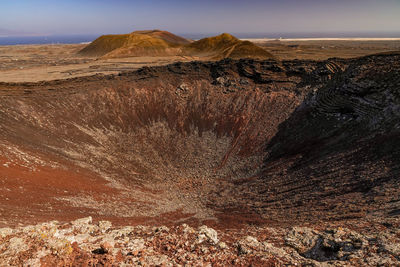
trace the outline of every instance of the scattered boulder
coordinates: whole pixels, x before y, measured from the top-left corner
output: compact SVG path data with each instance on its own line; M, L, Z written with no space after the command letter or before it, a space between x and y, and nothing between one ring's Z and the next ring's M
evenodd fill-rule
M302 227L303 228L297 227L293 227L288 233L285 238L285 240L286 244L296 249L300 255L304 255L306 253L310 250L310 248L314 247L317 241L318 237L313 231L313 230L308 228Z
M205 241L209 241L210 243L215 245L218 244L219 241L217 232L215 230L204 225L198 228L200 229L198 230L199 234L197 240L198 243L201 243Z
M224 77L217 77L215 81L216 84L219 85L223 85L221 86L225 85L226 80L225 79Z
M25 242L23 238L17 237L12 237L8 242L8 246L7 250L11 251L17 254L20 252L27 250L29 248L27 244Z
M360 235L356 235L349 230L344 231L342 230L327 230L323 232L317 232L307 228L293 228L288 234L285 239L286 243L296 249L300 255L321 262L325 261L338 260L342 261L350 259L352 255L358 252L368 241L362 238Z
M240 243L238 243L237 246L237 250L238 256L247 254L249 253L249 249L245 246L244 246Z
M7 227L8 228L0 228L0 237L4 238L5 237L6 237L11 234L12 234L13 230L12 229Z
M97 228L97 226L92 224L92 217L90 216L88 217L87 217L73 221L72 223L74 230L75 230L81 233L89 233L94 232Z
M134 240L130 240L127 244L127 249L131 252L139 251L144 249L145 247L145 243L144 239L132 239Z
M165 226L159 226L161 227L156 227L154 230L155 233L164 232L169 232L169 228Z
M222 249L226 249L227 247L226 243L224 242L219 242L218 245L219 248Z
M131 235L131 234L134 230L134 228L130 226L126 226L121 228L113 230L110 232L110 236L115 239L118 238L123 237L127 237Z
M250 253L253 250L257 250L260 245L259 241L254 237L252 236L246 236L246 237L239 241L237 244L238 255L242 255Z
M87 216L89 217L81 218L71 222L72 225L77 226L85 225L93 223L92 222L92 218L91 216Z
M106 231L112 227L112 223L109 221L99 221L98 224L100 231L104 232Z
M259 246L260 243L258 241L255 237L250 236L246 236L245 240L244 238L244 243L248 246L252 247L256 247Z
M191 234L195 233L195 230L191 227L186 224L184 224L182 225L183 231L183 233L187 234Z
M106 242L103 242L100 246L103 251L105 251L105 253L107 253L111 251L112 251L112 250L114 247L114 242L110 241L112 242L104 241Z

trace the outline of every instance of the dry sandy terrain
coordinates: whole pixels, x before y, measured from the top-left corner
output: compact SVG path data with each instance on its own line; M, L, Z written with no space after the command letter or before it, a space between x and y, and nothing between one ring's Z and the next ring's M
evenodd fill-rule
M64 79L76 77L87 76L95 74L114 74L123 71L128 71L137 69L144 66L152 66L163 65L179 61L185 61L198 60L200 58L175 56L163 57L136 57L112 59L97 59L93 57L82 57L76 53L86 45L82 44L74 45L32 45L0 46L0 82L34 82L47 80ZM332 57L349 58L390 51L396 51L400 50L400 40L387 40L383 41L369 40L356 41L342 40L290 40L280 41L257 39L253 39L252 41L263 47L279 59L283 60L302 59L324 60Z
M325 60L332 57L345 58L350 58L363 56L378 53L390 51L400 51L400 40L384 40L386 41L378 40L334 40L330 39L318 40L312 39L297 40L293 39L281 41L267 41L260 39L252 40L252 41L270 51L273 55L282 60L302 59L319 60Z
M175 56L167 57L138 57L111 59L97 59L93 57L82 57L76 53L86 45L78 44L72 45L27 45L5 46L0 46L0 82L29 82L46 81L58 79L66 79L75 77L88 76L96 74L114 74L123 71L128 71L137 69L144 66L150 66L163 65L178 61L187 61L196 59Z

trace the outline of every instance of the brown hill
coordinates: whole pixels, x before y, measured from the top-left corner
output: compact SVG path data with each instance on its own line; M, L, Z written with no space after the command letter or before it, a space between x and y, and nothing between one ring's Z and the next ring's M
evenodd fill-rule
M234 59L245 58L249 58L264 59L273 58L273 55L268 52L262 48L249 41L241 41L241 42L232 48L226 56Z
M233 36L227 33L223 33L223 34L213 37L204 38L187 45L186 46L185 48L189 51L196 53L211 53L220 52L237 44L241 41L240 40Z
M157 30L150 31L136 31L129 34L113 35L104 35L98 38L86 47L80 51L80 54L87 56L116 57L145 56L160 56L173 55L179 53L181 46L189 43L189 41L181 37L175 35L169 32Z
M180 51L181 44L168 42L162 39L144 34L130 34L126 44L120 47L109 52L102 57L107 58L129 57L142 56L172 56L178 54Z
M120 35L105 35L101 36L92 42L87 46L80 51L79 53L86 56L102 56L106 54L127 44L129 36L129 34L122 34Z
M205 56L214 59L231 58L235 59L244 58L250 58L265 59L274 58L271 54L260 47L248 41L242 41L231 35L227 33L222 34L214 37L204 38L195 42L186 45L184 49L184 53L188 55Z
M178 55L204 57L217 60L225 58L231 58L235 59L244 58L267 59L274 58L271 54L262 48L248 41L242 41L231 35L226 33L213 37L205 38L191 43L186 39L166 31L154 30L148 30L144 31L135 31L129 34L113 35L105 35L98 38L86 47L80 51L80 54L87 56L93 56L107 58L129 57L142 56L171 56Z

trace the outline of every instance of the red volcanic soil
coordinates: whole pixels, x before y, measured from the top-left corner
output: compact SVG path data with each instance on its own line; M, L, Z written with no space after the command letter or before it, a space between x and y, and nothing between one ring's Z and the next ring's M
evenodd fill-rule
M52 219L67 221L90 214L95 220L104 219L123 224L172 224L186 222L197 224L204 222L223 227L239 227L244 224L290 225L299 223L366 218L372 216L395 216L398 191L396 176L398 165L396 110L398 74L398 55L378 55L354 60L331 60L327 62L230 60L211 63L203 62L182 63L108 76L96 76L38 83L0 84L1 186L0 197L1 225L27 224Z
M2 219L9 218L1 223L7 225L21 223L43 221L56 217L61 218L65 221L75 219L77 215L76 208L67 205L56 199L68 196L82 194L91 196L95 198L101 198L101 194L117 195L119 191L106 185L106 181L98 176L83 169L79 170L74 166L75 170L62 169L57 167L41 166L26 166L16 161L7 165L8 159L2 158L0 164L8 166L0 169L0 173L2 180L2 189L1 193L2 203ZM81 210L84 213L91 213L89 208Z

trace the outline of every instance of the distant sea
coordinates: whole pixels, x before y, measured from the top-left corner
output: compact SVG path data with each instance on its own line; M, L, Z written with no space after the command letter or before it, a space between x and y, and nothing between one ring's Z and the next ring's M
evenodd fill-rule
M96 39L100 35L64 35L62 36L56 35L52 36L19 36L21 37L15 36L0 36L0 45L15 45L36 44L74 44L85 43L90 42Z
M270 39L281 38L293 39L298 38L400 38L400 32L394 33L359 33L353 32L355 33L232 33L235 37L246 39L255 38L257 39L264 38ZM72 44L87 43L92 41L101 35L63 35L41 36L0 36L0 45L11 45L34 44ZM185 34L180 34L176 34L189 39L195 40L220 34L220 33Z

